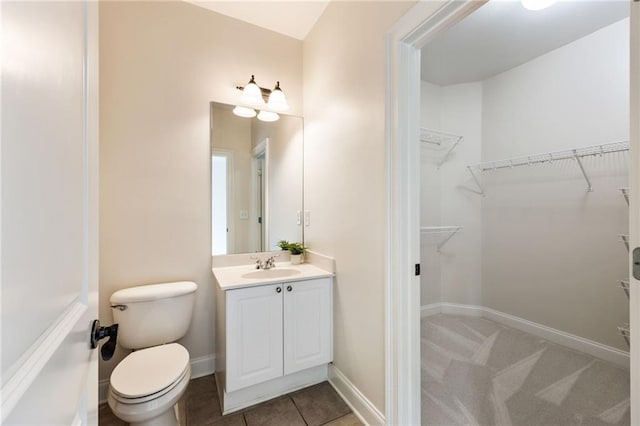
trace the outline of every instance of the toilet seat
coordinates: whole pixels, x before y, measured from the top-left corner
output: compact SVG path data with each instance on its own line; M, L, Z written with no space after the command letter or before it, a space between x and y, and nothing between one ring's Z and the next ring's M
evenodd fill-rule
M136 351L130 354L115 367L110 379L110 392L114 399L124 404L138 404L159 398L166 394L183 381L185 375L190 374L189 353L184 347L176 343L171 343Z

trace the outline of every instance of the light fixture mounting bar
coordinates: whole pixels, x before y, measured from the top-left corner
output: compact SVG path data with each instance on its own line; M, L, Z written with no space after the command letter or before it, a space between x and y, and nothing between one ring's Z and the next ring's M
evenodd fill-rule
M261 94L264 101L267 102L269 97L272 92L272 90L267 88L264 88L260 86L258 86L261 91ZM236 89L242 91L244 90L244 86L236 86Z

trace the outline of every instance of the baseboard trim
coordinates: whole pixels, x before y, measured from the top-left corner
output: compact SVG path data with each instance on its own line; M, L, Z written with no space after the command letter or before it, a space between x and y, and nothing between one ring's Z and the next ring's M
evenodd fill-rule
M385 416L365 396L334 364L329 364L329 382L340 396L344 400L361 422L368 426L379 425L385 425Z
M421 306L421 318L424 318L433 315L438 314L442 312L442 304L440 303L437 303L433 304L425 305Z
M203 357L194 358L190 360L191 368L191 378L194 379L212 374L215 372L215 355L201 356ZM108 393L109 379L104 379L99 381L98 388L99 404L106 403Z
M213 374L215 371L215 354L208 355L191 359L191 375L192 379L198 378Z
M628 369L630 365L630 358L629 353L597 342L540 324L515 316L489 308L481 306L446 303L438 303L421 306L421 317L425 317L439 313L445 313L457 315L480 316L532 334L550 341L585 353Z

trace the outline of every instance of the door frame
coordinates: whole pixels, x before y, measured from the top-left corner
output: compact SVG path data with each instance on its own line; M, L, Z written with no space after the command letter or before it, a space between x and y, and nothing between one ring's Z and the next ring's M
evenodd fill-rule
M269 177L270 147L270 138L266 137L253 148L252 153L252 176L255 177L257 173L257 162L259 157L264 157L262 173L262 187L259 191L255 185L255 181L252 182L252 199L254 204L257 203L261 193L262 198L261 202L262 206L262 221L260 229L261 234L259 239L263 240L259 251L268 251L269 241L269 190ZM254 205L252 208L252 217L256 217L258 210ZM252 229L252 235L257 227L257 223L253 225L256 227Z
M459 22L487 2L471 0L457 1L448 0L439 2L421 2L408 11L387 34L386 141L387 157L387 208L385 292L386 328L385 348L386 410L386 424L420 425L421 384L420 379L420 278L414 275L414 265L420 263L419 229L419 180L420 172L419 157L420 99L420 49L434 37ZM640 246L640 176L640 87L640 1L631 1L630 38L631 43L630 100L630 242L632 247ZM634 279L630 272L630 307L631 341L630 353L631 401L631 424L640 423L640 332L640 281Z
M640 24L640 3L636 0L631 2L630 25L630 138L629 211L629 224L630 248L640 247L640 206L638 202L640 198L640 84ZM640 418L640 335L638 331L640 327L640 281L633 277L632 268L633 264L630 253L629 261L630 303L630 378L631 424L639 424Z

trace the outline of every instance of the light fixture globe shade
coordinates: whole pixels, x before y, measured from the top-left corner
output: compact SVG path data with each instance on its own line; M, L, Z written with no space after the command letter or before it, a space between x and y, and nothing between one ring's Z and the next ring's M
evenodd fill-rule
M278 120L279 120L279 116L277 113L268 111L260 111L257 116L258 119L265 122L274 122Z
M541 10L547 8L555 3L556 3L557 0L521 0L522 6L528 10L535 11Z
M262 92L259 86L255 82L253 74L251 79L243 89L241 97L241 102L246 104L253 105L263 105L264 101L262 97Z
M256 116L256 112L254 109L241 106L237 106L233 109L233 113L238 116L246 118L252 118Z
M284 94L280 87L279 82L277 82L276 86L270 95L268 101L267 106L271 109L275 111L288 111L289 107Z

